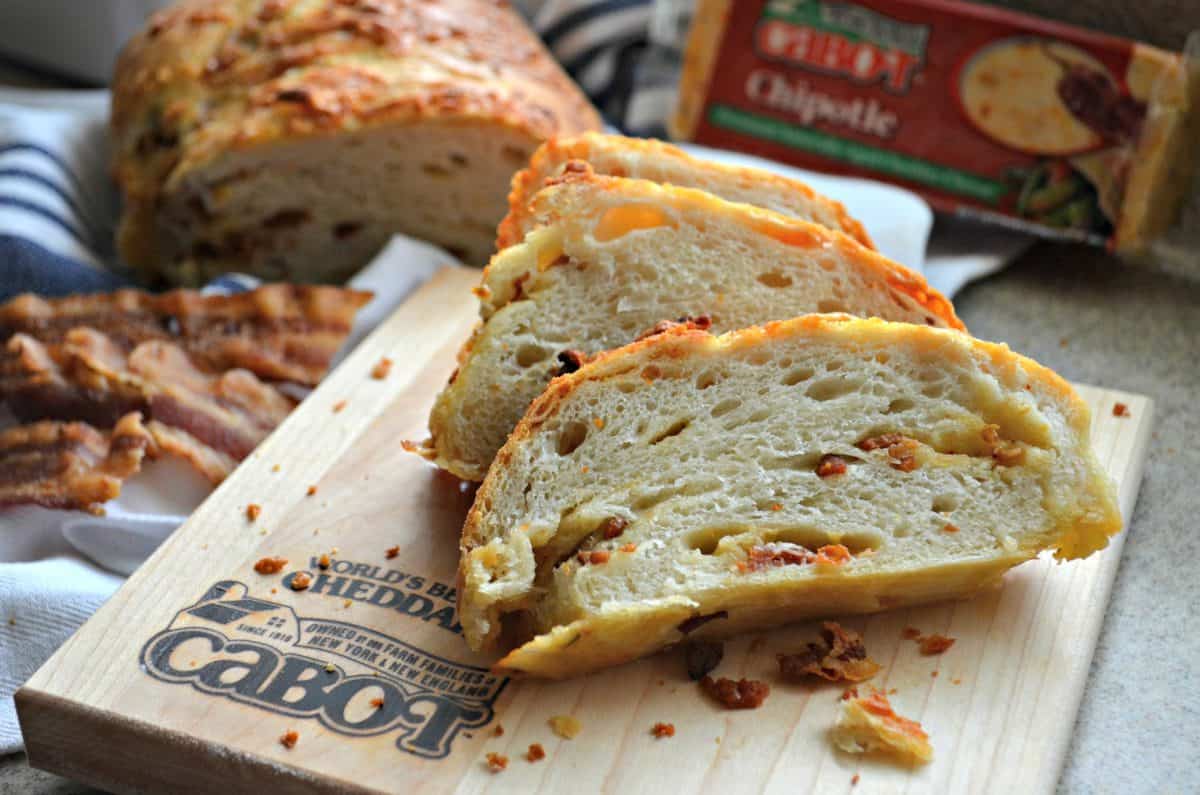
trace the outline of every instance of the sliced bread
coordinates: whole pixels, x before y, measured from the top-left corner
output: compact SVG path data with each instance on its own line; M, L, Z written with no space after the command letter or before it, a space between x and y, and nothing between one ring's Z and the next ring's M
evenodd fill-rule
M536 149L528 167L514 175L509 200L509 213L499 226L497 240L498 250L519 242L538 220L529 203L547 181L561 175L569 162L584 161L596 172L603 175L641 179L683 187L702 189L726 200L749 204L814 222L846 234L868 247L874 247L861 223L849 215L841 203L818 193L802 182L759 169L729 166L692 157L678 147L653 139L639 139L588 131L580 136L551 139Z
M502 638L522 644L497 664L504 672L563 677L621 663L688 638L713 637L819 616L867 612L972 595L996 582L1007 569L1052 548L1060 559L1082 558L1103 547L1122 524L1113 487L1089 445L1089 410L1065 380L1008 348L953 331L839 315L810 315L719 336L678 327L597 357L578 371L556 379L531 406L482 484L463 530L458 614L467 640L474 649L493 648Z
M574 366L576 354L592 354L628 343L660 321L707 314L715 331L725 331L806 313L837 311L901 321L962 328L949 302L927 285L923 278L842 234L813 223L718 198L706 192L595 174L584 163L535 195L530 208L538 226L522 242L495 255L485 272L479 293L483 322L461 352L458 374L438 399L430 419L431 441L426 451L440 466L465 479L482 480L491 461L528 406L562 368Z

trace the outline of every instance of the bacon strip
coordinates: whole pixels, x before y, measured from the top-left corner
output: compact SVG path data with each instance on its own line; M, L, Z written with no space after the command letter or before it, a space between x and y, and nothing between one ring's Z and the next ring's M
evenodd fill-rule
M225 296L205 296L196 291L178 290L158 295L132 290L123 290L108 294L84 295L48 300L26 293L0 306L0 340L24 333L53 349L74 329L87 326L101 333L119 350L130 354L138 345L150 341L173 341L200 366L216 372L239 368L248 370L263 380L291 382L311 387L320 381L351 327L355 314L372 296L367 292L327 286L272 284L244 293Z
M0 505L35 504L50 508L83 510L99 515L104 514L103 503L119 495L123 480L140 470L142 458L153 449L153 442L136 411L120 419L111 432L102 432L82 422L63 422L45 421L0 431Z
M153 442L151 453L180 455L216 484L288 415L296 401L285 391L294 385L315 386L349 332L354 315L371 294L337 288L277 284L239 295L206 297L192 291L177 291L158 296L131 290L109 294L46 300L27 294L0 306L0 334L10 335L0 353L0 398L22 422L52 420L111 429L133 411L147 419L143 430Z

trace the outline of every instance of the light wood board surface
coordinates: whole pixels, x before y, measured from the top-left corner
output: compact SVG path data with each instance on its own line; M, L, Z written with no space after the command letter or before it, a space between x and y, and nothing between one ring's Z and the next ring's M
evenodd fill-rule
M454 366L454 354L476 320L475 270L445 269L370 336L16 695L31 764L111 790L172 792L712 792L1050 792L1060 772L1125 535L1101 553L1063 566L1041 558L1010 572L1001 588L974 600L844 620L864 633L869 654L885 666L873 683L890 691L897 711L924 724L936 749L933 764L914 770L833 750L828 738L842 687L790 685L777 680L775 652L801 649L816 634L811 623L730 641L717 675L766 679L773 692L758 711L723 711L686 679L681 657L672 652L595 675L565 682L507 681L486 672L489 660L470 653L455 630L452 605L458 532L472 496L455 481L401 449L401 440L423 438L428 408ZM1099 457L1117 481L1127 522L1134 504L1151 424L1152 403L1142 396L1080 386L1093 411L1093 439ZM957 639L942 656L924 657L900 632L909 625ZM555 736L546 719L566 713L580 719L583 733L571 741ZM279 574L258 575L252 565L263 556L283 556L290 564ZM315 578L307 592L293 592L285 583L300 568ZM492 751L508 756L508 770L491 774L483 759ZM650 728L658 721L674 723L675 737L655 740ZM395 363L386 379L371 378L371 370L385 355ZM523 754L536 741L548 756L532 764ZM289 730L299 735L290 751L278 739ZM1130 417L1113 416L1115 402L1126 403ZM245 516L250 503L262 506L256 522Z

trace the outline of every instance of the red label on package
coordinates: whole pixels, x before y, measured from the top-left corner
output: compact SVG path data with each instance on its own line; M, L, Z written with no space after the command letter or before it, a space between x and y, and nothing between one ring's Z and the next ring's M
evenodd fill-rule
M1136 61L1133 43L995 9L946 0L748 0L732 3L699 119L690 137L700 143L744 151L824 171L882 178L916 189L938 209L1003 218L1007 223L1057 236L1103 242L1113 233L1126 171L1145 117L1155 64Z

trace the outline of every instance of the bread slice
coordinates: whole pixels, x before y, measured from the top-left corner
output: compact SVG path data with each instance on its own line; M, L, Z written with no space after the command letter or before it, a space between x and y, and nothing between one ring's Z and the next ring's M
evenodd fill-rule
M431 415L429 455L441 466L462 478L481 481L491 461L528 406L563 365L556 357L571 349L588 355L626 344L661 320L707 314L718 332L817 311L843 311L857 315L962 328L949 302L929 287L922 277L888 260L846 236L813 223L722 200L703 191L657 185L648 181L598 176L581 163L582 171L573 171L535 196L531 211L539 226L521 243L498 253L485 271L480 289L482 324L460 354L458 375L439 397Z
M1089 447L1089 409L1060 376L1001 345L979 341L959 332L841 315L811 315L719 336L679 327L600 356L576 372L556 379L530 407L480 488L463 530L458 614L468 643L477 650L496 646L506 625L522 644L499 662L498 670L561 678L633 659L689 637L713 637L819 616L868 612L971 595L997 582L1007 569L1052 548L1060 559L1082 558L1103 547L1122 525L1112 484Z
M276 0L182 0L154 15L125 48L115 68L111 125L115 175L126 199L117 242L126 263L171 283L195 285L231 269L273 280L311 282L343 280L364 265L395 232L441 244L465 262L482 266L490 255L512 176L544 139L601 128L601 118L514 9L491 0L453 0L283 3Z
M813 222L844 233L870 248L874 246L861 223L849 215L841 203L819 194L802 182L758 169L729 166L692 157L677 147L652 139L638 139L589 131L579 136L552 139L536 149L527 168L514 175L509 200L509 213L498 228L497 249L518 243L535 224L535 215L529 205L533 197L549 180L561 175L566 165L572 161L585 161L597 174L633 178L704 190L726 200L745 203Z

